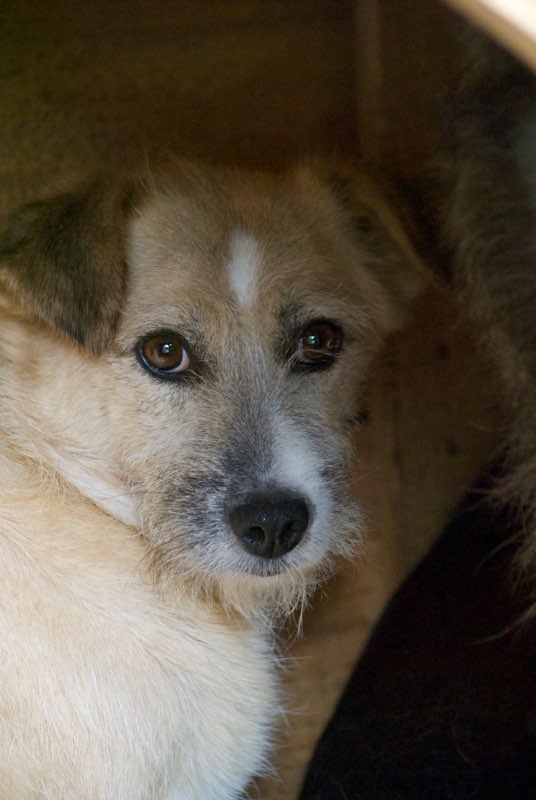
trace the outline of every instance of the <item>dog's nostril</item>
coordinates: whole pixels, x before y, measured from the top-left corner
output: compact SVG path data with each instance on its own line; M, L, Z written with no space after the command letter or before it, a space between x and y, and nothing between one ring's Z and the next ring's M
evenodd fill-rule
M252 554L265 558L276 558L289 552L301 541L309 523L309 510L303 499L281 492L253 494L242 504L232 509L229 516L232 529L246 550Z

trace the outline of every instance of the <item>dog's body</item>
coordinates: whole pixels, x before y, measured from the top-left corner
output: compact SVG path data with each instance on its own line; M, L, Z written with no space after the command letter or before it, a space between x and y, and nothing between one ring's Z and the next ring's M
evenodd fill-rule
M0 797L4 800L221 800L238 797L250 778L265 765L278 699L268 621L299 603L331 555L349 553L360 536L360 515L348 488L356 397L370 358L422 284L418 265L403 233L365 178L357 179L351 213L326 180L305 169L278 176L250 175L181 164L171 178L133 185L96 186L26 207L11 218L0 241L1 320L0 327Z
M269 726L277 709L270 655L261 637L209 608L185 598L164 602L143 575L144 545L129 528L43 475L42 470L2 453L2 561L1 670L0 795L5 800L24 798L130 798L134 799L233 798L249 777L262 767L269 739Z

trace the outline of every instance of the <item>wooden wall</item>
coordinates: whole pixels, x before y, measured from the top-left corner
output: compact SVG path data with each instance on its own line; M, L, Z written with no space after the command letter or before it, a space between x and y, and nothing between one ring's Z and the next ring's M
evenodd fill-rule
M252 166L277 167L311 152L350 155L355 152L353 6L349 0L142 0L90 0L86 2L23 0L16 3L0 0L0 169L1 201L4 205L41 190L58 176L64 183L98 166L150 159L162 148L179 154Z
M385 167L397 178L418 186L427 182L430 169L439 147L443 122L443 101L455 68L458 19L439 2L432 0L355 0L356 44L356 91L357 143L360 154L367 160Z

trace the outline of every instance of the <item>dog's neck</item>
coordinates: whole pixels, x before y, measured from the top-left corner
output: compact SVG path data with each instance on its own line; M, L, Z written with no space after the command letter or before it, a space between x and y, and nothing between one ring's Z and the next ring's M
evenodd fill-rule
M28 335L27 321L4 305L0 294L0 307L5 313L4 335L0 345L0 374L2 378L0 386L0 434L4 443L17 452L21 460L33 462L122 523L134 527L139 527L138 517L127 482L114 465L109 463L104 454L98 456L84 445L84 439L91 439L91 431L84 436L74 436L58 426L62 416L58 408L67 402L61 386L55 386L50 364L54 364L54 353L58 360L65 360L70 350L58 337L45 331L39 338L47 341L48 349L52 354L46 364L35 347L35 339ZM78 398L74 397L70 402L76 405Z
M104 463L93 463L91 459L80 457L80 453L72 456L60 448L45 444L49 462L64 480L84 497L115 518L126 525L138 528L140 524L137 512L126 483Z

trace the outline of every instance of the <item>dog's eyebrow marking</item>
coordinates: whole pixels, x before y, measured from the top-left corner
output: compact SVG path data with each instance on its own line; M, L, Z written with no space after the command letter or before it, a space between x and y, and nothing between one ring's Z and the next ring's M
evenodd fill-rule
M230 237L229 260L227 266L230 286L241 307L249 307L253 301L256 285L256 279L261 257L259 243L251 234L236 229Z

